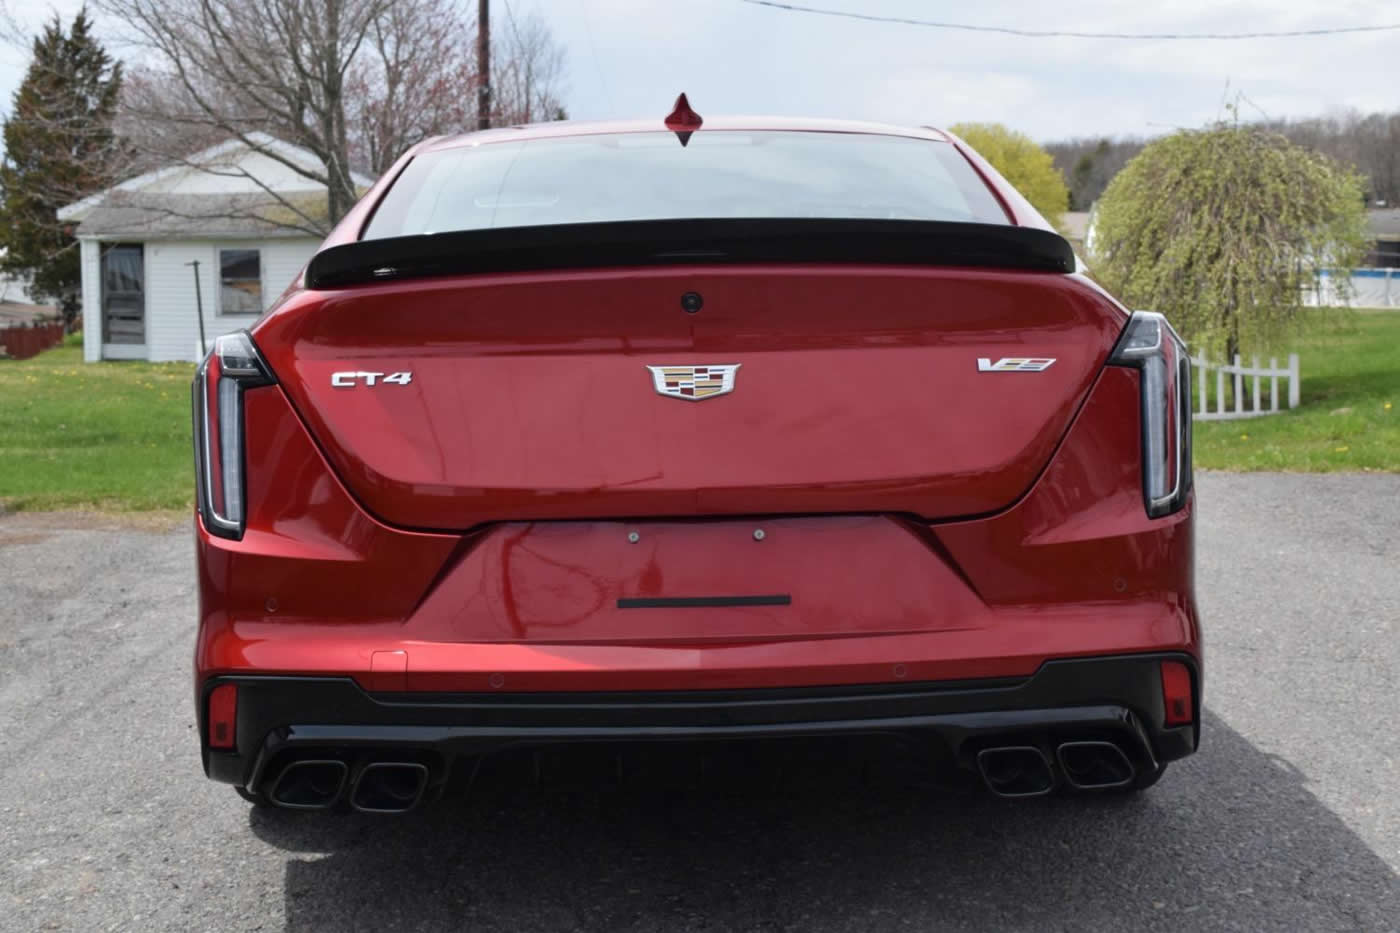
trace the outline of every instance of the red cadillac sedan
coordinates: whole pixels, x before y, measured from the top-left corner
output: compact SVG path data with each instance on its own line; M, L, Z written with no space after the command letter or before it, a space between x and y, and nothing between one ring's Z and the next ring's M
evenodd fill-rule
M194 683L205 772L257 803L293 808L404 812L439 793L455 767L516 745L882 733L917 737L1000 796L1145 789L1199 743L1202 654L1194 585L1188 356L1162 316L1127 310L1083 273L1068 243L978 154L948 132L859 123L767 118L701 119L683 105L667 120L512 127L426 141L407 152L336 228L293 286L250 330L220 338L194 379L199 617Z

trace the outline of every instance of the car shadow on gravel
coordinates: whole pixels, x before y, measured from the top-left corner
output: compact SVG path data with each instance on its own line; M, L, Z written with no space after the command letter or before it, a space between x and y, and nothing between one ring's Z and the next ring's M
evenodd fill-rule
M399 819L250 810L250 824L257 837L288 852L285 913L287 929L658 930L1099 929L1384 929L1400 915L1400 879L1366 844L1314 797L1294 765L1261 752L1217 718L1206 714L1204 752L1173 767L1157 787L1137 797L1060 797L1011 802L957 787L933 787L903 766L909 757L892 748L861 756L840 745L794 747L775 741L714 754L694 748L671 749L664 764L624 760L620 783L615 761L511 759L483 770L471 790ZM576 779L561 781L560 766Z

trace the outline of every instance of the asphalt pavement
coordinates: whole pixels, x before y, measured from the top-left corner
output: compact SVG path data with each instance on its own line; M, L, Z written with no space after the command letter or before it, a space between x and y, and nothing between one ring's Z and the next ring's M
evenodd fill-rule
M677 748L656 759L504 759L482 770L470 790L406 817L329 816L256 810L200 773L189 678L194 619L193 556L188 525L162 529L77 514L0 516L0 930L814 930L1397 930L1400 922L1400 475L1203 475L1199 478L1199 576L1208 654L1203 748L1139 797L1007 801L930 781L907 749L778 743L713 750Z

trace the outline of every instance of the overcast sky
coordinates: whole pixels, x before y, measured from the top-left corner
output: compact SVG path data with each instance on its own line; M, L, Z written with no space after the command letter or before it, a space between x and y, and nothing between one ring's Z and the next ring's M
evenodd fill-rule
M686 90L699 113L759 113L829 116L936 125L975 120L1002 122L1044 141L1079 135L1156 135L1178 126L1198 126L1219 117L1227 86L1245 95L1244 116L1297 117L1344 110L1400 110L1400 30L1352 35L1234 41L1161 41L1021 38L834 18L772 9L728 0L493 0L493 29L509 29L510 16L535 11L546 17L567 55L565 99L570 115L579 118L664 116L677 91ZM805 5L886 15L1031 29L1152 33L1271 31L1400 23L1400 4L1357 0L1237 2L1190 0L1152 4L1114 0L1078 0L1053 4L994 0L801 0ZM0 53L0 99L7 106L27 62L27 52L8 47ZM46 4L7 2L9 7L36 28L44 19ZM47 6L69 16L82 4L60 0Z

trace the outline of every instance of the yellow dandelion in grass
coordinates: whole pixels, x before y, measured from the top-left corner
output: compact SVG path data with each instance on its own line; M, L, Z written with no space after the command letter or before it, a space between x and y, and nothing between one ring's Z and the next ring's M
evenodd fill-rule
M1383 408L1388 411L1392 408L1392 403L1390 402L1385 402Z
M1248 440L1250 436L1246 433L1244 433L1240 435L1240 439L1243 440Z

